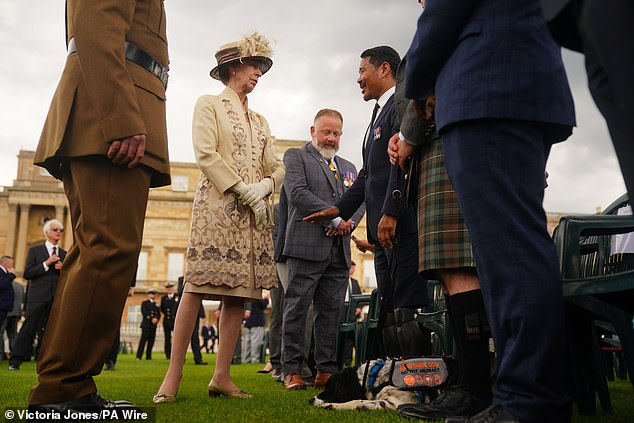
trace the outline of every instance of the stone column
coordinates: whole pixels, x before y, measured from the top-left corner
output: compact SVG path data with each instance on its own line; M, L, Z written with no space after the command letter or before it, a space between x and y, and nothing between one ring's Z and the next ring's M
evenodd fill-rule
M65 206L61 205L56 205L55 208L55 218L63 224L64 224L64 218Z
M7 230L7 234L5 251L5 255L14 256L15 238L17 228L18 219L17 208L17 204L13 204L9 203L9 214Z
M17 246L14 254L16 274L22 276L26 260L27 250L26 246L27 236L27 232L30 208L30 204L20 204L20 215Z

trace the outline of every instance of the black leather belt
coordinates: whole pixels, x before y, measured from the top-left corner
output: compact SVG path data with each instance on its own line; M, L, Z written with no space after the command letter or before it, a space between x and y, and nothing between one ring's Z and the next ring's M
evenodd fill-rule
M168 70L163 64L148 53L134 44L126 41L125 44L125 55L126 59L132 61L157 77L162 82L165 87L167 87L168 77ZM75 53L77 50L76 44L74 38L71 38L68 44L68 54Z

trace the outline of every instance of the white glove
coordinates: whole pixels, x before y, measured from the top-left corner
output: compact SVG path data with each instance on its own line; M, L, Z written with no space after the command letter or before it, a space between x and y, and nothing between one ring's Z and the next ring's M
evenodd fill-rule
M234 185L230 189L238 195L238 198L242 204L246 205L251 208L258 201L258 197L255 191L248 185L241 181Z
M259 182L246 185L253 190L257 196L258 199L262 199L269 195L272 192L273 186L271 178L264 178Z
M256 227L260 229L264 227L266 223L267 219L267 212L268 206L265 201L261 199L261 200L257 201L253 206L250 206L254 213L255 219L255 223Z

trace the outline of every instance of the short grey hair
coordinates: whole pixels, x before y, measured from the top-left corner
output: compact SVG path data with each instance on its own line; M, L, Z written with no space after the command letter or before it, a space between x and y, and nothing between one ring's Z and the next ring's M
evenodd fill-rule
M62 229L64 229L64 227L62 223L58 220L56 219L53 219L46 221L44 225L43 230L44 235L48 235L47 234L50 230L50 228L52 224L56 224L58 226Z
M10 261L13 261L13 258L11 256L5 255L1 257L0 258L0 265L4 266L4 265Z

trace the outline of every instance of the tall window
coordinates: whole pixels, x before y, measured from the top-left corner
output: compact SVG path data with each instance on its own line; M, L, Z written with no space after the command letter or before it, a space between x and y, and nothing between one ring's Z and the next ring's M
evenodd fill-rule
M364 287L367 289L372 289L377 287L377 283L374 266L374 261L370 259L370 260L363 260L364 280Z
M172 178L172 190L175 191L188 191L188 176L184 175L174 175Z
M146 251L141 251L138 258L138 264L137 269L136 280L140 281L144 281L147 280L147 272L148 256L148 252Z
M168 255L168 265L167 280L172 281L177 281L179 277L183 275L184 253L178 252L169 252Z

